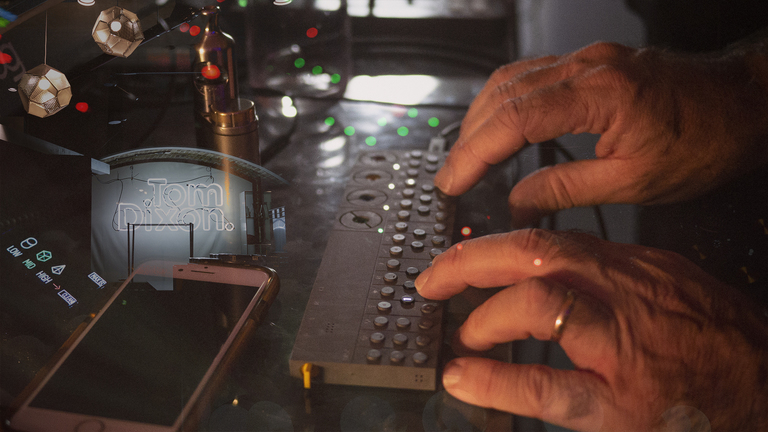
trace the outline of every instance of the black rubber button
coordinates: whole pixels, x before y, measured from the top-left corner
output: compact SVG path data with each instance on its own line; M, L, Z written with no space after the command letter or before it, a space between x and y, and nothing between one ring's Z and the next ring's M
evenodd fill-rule
M399 222L395 224L395 230L400 233L407 232L408 228L408 224L404 222Z
M381 291L380 292L382 297L385 298L392 298L394 295L395 291L393 287L385 286L387 287L382 287Z
M392 309L392 304L388 302L384 301L377 303L377 309L381 312L390 312Z
M388 284L393 284L397 282L398 277L396 273L386 273L384 276L384 282Z
M412 208L413 204L412 200L404 199L400 201L399 206L400 204L401 209L408 210Z
M417 210L419 215L423 216L427 216L429 215L431 211L430 207L425 205L426 206L419 206Z
M403 253L403 248L399 246L394 246L389 249L390 256L395 257L402 257Z
M436 234L442 234L446 232L447 228L444 224L438 223L439 224L435 224L433 228Z
M386 264L387 268L391 270L397 270L399 269L401 264L400 263L398 260L392 259L390 260L388 260Z
M408 189L404 189L402 193L404 198L405 198L409 199L414 197L415 196L415 192L413 189L407 188Z
M417 277L420 273L420 271L418 268L414 267L409 267L406 269L406 273L407 277L413 278Z
M428 184L423 184L421 187L422 191L426 193L430 193L434 192L435 188L436 187L432 184L426 183Z
M426 238L426 231L422 229L415 229L413 233L415 238L420 240Z
M398 333L400 334L396 334L393 338L393 343L395 347L400 348L406 348L408 343L408 336L404 334Z
M397 213L398 220L402 221L406 221L410 220L410 212L403 210L402 210Z
M371 344L375 346L379 346L383 344L385 339L385 335L384 334L379 332L372 333L369 339Z
M399 245L401 245L405 243L405 236L402 234L396 234L392 236L392 240L394 244Z
M384 329L388 326L389 320L387 317L379 316L375 318L373 323L376 328Z
M402 317L397 319L396 323L396 327L400 330L406 330L411 327L411 322L408 318Z
M415 299L411 296L402 296L400 300L402 306L405 307L412 307L415 303Z
M421 365L426 364L429 359L428 355L422 352L418 352L413 355L413 362L418 365Z
M420 309L423 315L424 314L430 314L434 313L437 309L439 307L435 304L431 303L427 303L423 305L422 305Z
M433 246L440 247L444 247L446 243L446 238L443 236L433 236L431 240Z
M405 358L405 354L400 351L392 351L390 354L390 362L394 364L402 364Z
M379 363L381 360L382 354L379 350L375 349L370 349L372 350L369 350L366 356L368 362L373 363Z
M403 288L407 290L413 290L415 289L415 285L414 281L410 280L403 282Z
M443 252L441 249L434 248L430 250L430 255L433 259L434 258L439 255Z
M432 201L432 197L429 195L421 195L419 198L420 202L424 204L430 204Z
M416 345L421 348L427 347L431 342L431 338L427 336L421 335L420 335L416 337Z
M423 330L428 330L434 327L434 321L430 319L422 318L419 322L418 327Z

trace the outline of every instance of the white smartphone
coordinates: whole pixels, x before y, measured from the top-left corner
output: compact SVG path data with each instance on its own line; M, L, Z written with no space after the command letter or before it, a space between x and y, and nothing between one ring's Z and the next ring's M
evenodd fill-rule
M151 431L164 432L195 429L219 380L251 331L256 328L280 288L275 271L264 267L241 267L207 264L173 265L173 290L156 290L151 282L136 282L153 271L136 270L83 329L70 338L52 362L18 398L18 409L10 419L10 428L21 431L103 431Z

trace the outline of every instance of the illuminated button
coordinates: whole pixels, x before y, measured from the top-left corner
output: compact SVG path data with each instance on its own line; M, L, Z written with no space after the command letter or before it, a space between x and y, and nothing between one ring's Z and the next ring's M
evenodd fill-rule
M424 204L430 204L432 201L432 197L429 195L424 194L419 197L420 202Z
M393 284L397 282L397 274L395 273L386 273L384 276L384 282L388 284Z
M399 222L395 224L395 231L402 233L403 232L407 232L408 228L408 224L404 222Z
M396 234L392 236L392 240L394 244L399 245L401 245L405 243L405 236L402 234Z
M435 164L437 164L439 161L439 157L435 155L431 154L429 154L426 159L428 163Z
M399 204L401 208L402 209L407 210L411 209L413 204L411 200L403 199L405 200L401 200Z
M427 164L425 167L426 172L431 173L436 173L438 170L438 166L434 164Z
M413 168L417 168L421 166L421 161L416 159L413 159L409 161L409 166Z
M411 278L414 278L418 276L420 272L418 268L414 267L408 267L406 271L406 275Z
M419 170L417 169L408 169L406 172L406 173L409 178L413 178L418 177L419 174Z
M398 260L392 259L390 260L388 260L386 264L387 268L391 270L397 270L399 269L401 264L400 263Z
M413 355L413 362L418 365L421 365L426 364L429 359L428 355L422 352L418 352Z
M417 183L415 179L411 178L410 178L405 181L405 185L410 188L415 187Z
M402 364L405 358L405 355L400 351L392 351L390 354L390 362L393 364Z
M423 154L423 152L419 150L415 150L410 153L411 158L418 159L422 158Z
M387 317L381 316L379 316L375 318L373 323L376 328L384 329L388 326L389 320Z
M381 360L382 354L379 350L375 349L370 349L372 350L369 350L366 356L367 361L371 363L379 363Z
M405 307L411 307L415 304L415 300L414 297L410 296L402 296L400 300L402 306Z
M438 308L436 304L431 303L427 303L423 305L422 305L420 309L422 314L430 314L434 313L437 309Z
M422 252L424 249L424 244L420 241L413 241L411 244L411 248L413 252Z
M431 258L434 258L439 255L443 252L443 250L435 248L434 248L430 250L430 254Z
M404 189L402 193L404 198L408 198L409 199L414 197L415 195L415 190L410 188L406 188L408 189Z
M431 342L431 338L427 336L421 335L420 335L416 337L416 345L421 348L427 347Z
M406 348L408 343L408 339L407 335L406 335L399 333L393 337L393 343L396 348Z
M446 238L442 236L433 236L431 240L433 245L437 247L444 247L446 243Z
M388 287L382 287L380 291L381 296L385 298L391 298L393 297L395 292L394 288L390 287L386 286Z
M435 224L433 228L435 233L440 234L442 234L446 232L447 228L444 224L438 223L439 224Z
M383 344L385 339L385 335L384 334L379 332L376 332L370 335L369 339L370 343L375 346L379 346Z
M415 290L415 285L414 281L408 280L403 283L403 288L407 290Z
M435 215L435 220L439 222L443 222L447 220L448 216L445 212L437 212Z
M406 330L411 327L411 322L408 318L402 317L397 319L396 324L397 329L402 330Z
M380 312L384 312L386 313L391 311L392 309L392 304L388 302L384 301L377 303L377 308Z
M430 319L424 318L422 318L419 322L419 328L423 330L428 330L434 327L434 321Z
M408 221L410 218L410 212L409 212L405 210L402 210L397 213L397 216L400 221Z
M426 231L422 229L415 229L413 233L415 238L418 239L424 239L426 236Z
M418 214L422 216L428 216L430 213L430 208L431 207L423 205L425 206L419 206L417 212L418 210Z
M394 246L389 249L390 256L395 257L402 257L403 253L403 251L402 247L398 246Z
M436 187L432 184L426 183L428 184L423 184L421 187L422 191L426 193L430 193L434 192L435 188Z

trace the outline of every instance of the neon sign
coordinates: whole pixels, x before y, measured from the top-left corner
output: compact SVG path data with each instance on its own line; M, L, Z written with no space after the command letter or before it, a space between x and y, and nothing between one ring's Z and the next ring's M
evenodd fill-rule
M189 231L187 224L193 223L195 230L201 229L205 231L234 231L235 225L224 216L224 191L221 185L216 183L204 184L188 184L184 185L176 183L169 184L166 178L154 178L146 180L152 191L151 198L144 199L141 206L133 203L119 202L117 210L118 225L117 230L126 231L128 224L137 225L145 225L141 228L147 231L162 231L166 229L173 231L183 230Z

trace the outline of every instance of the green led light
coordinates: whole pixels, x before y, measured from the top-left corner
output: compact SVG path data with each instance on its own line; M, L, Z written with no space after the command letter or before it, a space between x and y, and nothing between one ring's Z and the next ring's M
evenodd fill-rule
M304 67L306 63L304 59L302 58L297 58L294 63L294 64L296 68L300 68Z
M329 117L324 120L325 124L329 126L333 126L335 123L335 118L331 117Z
M238 0L238 4L239 6L244 8L247 7L248 1L249 0Z
M340 82L341 80L341 76L338 74L332 74L331 77L331 82L335 84Z
M351 126L349 126L344 129L344 133L349 136L351 136L355 134L355 128Z
M372 136L370 136L365 139L365 143L369 146L375 146L377 142L376 138Z
M418 116L418 109L414 108L412 108L408 110L407 115L412 118L414 118Z
M312 72L314 75L318 75L322 73L323 72L323 68L320 66L315 66L314 68L313 66Z
M406 127L404 126L397 129L398 136L399 135L403 137L407 136L409 133L409 129Z
M382 127L387 125L387 119L385 118L381 118L377 121L378 125Z
M0 27L7 27L10 22L10 21L4 18L0 18Z
M433 127L437 127L439 124L440 123L438 118L434 117L433 117L428 120L428 122L429 126Z
M379 228L378 231L378 233L383 234L384 230L383 228Z

